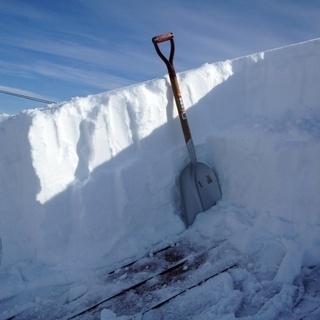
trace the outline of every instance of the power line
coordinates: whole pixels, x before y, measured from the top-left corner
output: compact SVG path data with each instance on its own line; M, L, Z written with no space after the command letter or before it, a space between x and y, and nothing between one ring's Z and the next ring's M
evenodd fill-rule
M9 94L7 95L15 96L21 98L35 101L43 103L51 104L56 102L43 99L26 95L12 92L0 89L0 93Z

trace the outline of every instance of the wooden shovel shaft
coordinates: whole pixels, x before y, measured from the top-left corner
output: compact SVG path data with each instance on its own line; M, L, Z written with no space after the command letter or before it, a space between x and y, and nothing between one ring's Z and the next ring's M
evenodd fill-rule
M179 86L176 75L170 79L173 93L178 111L180 121L183 133L189 154L192 163L196 163L197 161L195 150L187 117L184 105Z
M174 37L173 33L169 33L160 35L153 37L152 41L153 41L156 51L162 60L163 60L167 67L171 84L172 90L175 100L184 137L186 143L190 158L192 163L196 163L197 161L195 150L187 117L181 93L176 74L173 63L174 53L175 48L174 45ZM170 41L171 47L170 55L168 59L163 55L159 48L158 43L164 42L166 41Z

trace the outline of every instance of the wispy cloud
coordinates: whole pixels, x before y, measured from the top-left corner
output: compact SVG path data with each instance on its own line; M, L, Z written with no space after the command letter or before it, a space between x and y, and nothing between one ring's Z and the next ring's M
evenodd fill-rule
M22 66L23 69L37 74L43 76L48 77L52 77L58 79L62 81L67 81L79 83L92 87L98 88L102 90L109 90L125 86L131 83L127 78L117 76L96 70L81 69L74 67L52 63L46 62L39 62L33 65L26 65Z
M15 76L34 78L34 74L50 77L54 77L61 80L90 85L92 87L108 89L130 84L138 79L143 81L151 78L148 74L151 70L145 70L145 63L154 61L154 52L150 55L138 50L133 50L129 44L119 44L116 48L112 49L93 47L65 40L60 41L58 40L36 39L30 38L28 39L19 39L16 44L11 45L23 51L29 50L34 53L29 56L24 53L24 59L25 63L0 63L0 66L5 73ZM140 73L144 73L148 76L139 78ZM47 59L42 55L47 54Z
M12 17L17 17L31 21L42 21L46 18L43 11L40 6L36 6L31 3L24 1L2 1L0 7L0 14L3 18L3 19L7 17L5 16Z
M36 53L43 53L52 56L54 56L69 60L77 61L81 61L92 64L96 64L100 65L108 62L108 55L112 54L112 61L116 56L115 52L109 51L105 51L105 50L89 46L78 43L71 40L54 40L48 39L41 37L34 37L32 36L28 38L17 38L15 43L10 45L23 50L27 50L32 51Z

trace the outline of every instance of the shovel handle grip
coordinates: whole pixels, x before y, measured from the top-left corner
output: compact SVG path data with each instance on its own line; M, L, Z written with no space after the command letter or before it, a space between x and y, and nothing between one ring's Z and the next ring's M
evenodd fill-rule
M174 35L171 31L170 33L167 33L156 36L152 38L153 43L159 43L167 41L173 39Z
M152 41L154 45L156 51L159 56L163 61L166 64L170 77L174 77L175 76L175 72L173 64L174 53L175 51L174 39L174 35L171 31L171 33L168 33L156 36L152 38ZM163 53L161 51L158 44L166 41L170 41L170 47L171 45L170 51L169 58L165 57Z

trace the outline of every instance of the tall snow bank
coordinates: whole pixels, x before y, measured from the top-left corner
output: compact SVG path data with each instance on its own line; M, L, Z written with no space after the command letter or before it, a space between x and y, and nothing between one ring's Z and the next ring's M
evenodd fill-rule
M82 261L94 261L109 253L116 257L116 246L125 247L126 253L133 254L161 240L184 230L184 225L179 215L181 211L176 181L179 172L188 161L167 80L163 78L109 93L75 99L62 105L46 109L27 111L1 121L1 151L0 160L1 190L1 219L2 267L25 260L55 264ZM226 79L230 72L227 63L203 67L187 76L198 85L191 89L186 99L190 104L199 100L216 85ZM210 74L216 75L208 81Z
M320 263L320 199L319 195L320 179L320 94L318 88L320 81L320 39L250 56L232 61L233 76L212 91L204 100L214 106L214 135L207 138L207 144L213 144L214 156L211 161L216 165L223 191L225 202L230 201L236 206L234 213L228 217L230 228L235 233L234 242L244 251L257 249L269 241L274 241L282 245L286 253L276 279L291 281L300 269L301 265L312 265Z
M25 261L56 264L111 261L135 254L157 242L183 231L184 225L181 219L181 205L177 181L180 172L189 161L167 77L123 89L84 98L78 98L62 105L47 109L27 111L15 116L4 118L0 124L1 141L0 172L0 234L2 246L2 267ZM267 239L275 239L283 245L287 253L283 265L283 271L295 258L297 262L293 268L299 268L302 264L319 263L320 185L320 126L320 94L318 88L320 80L320 39L229 61L203 65L198 69L179 74L179 80L199 160L209 163L217 172L224 196L217 206L200 215L194 227L210 232L214 227L213 216L224 214L226 233L243 251L249 251Z

